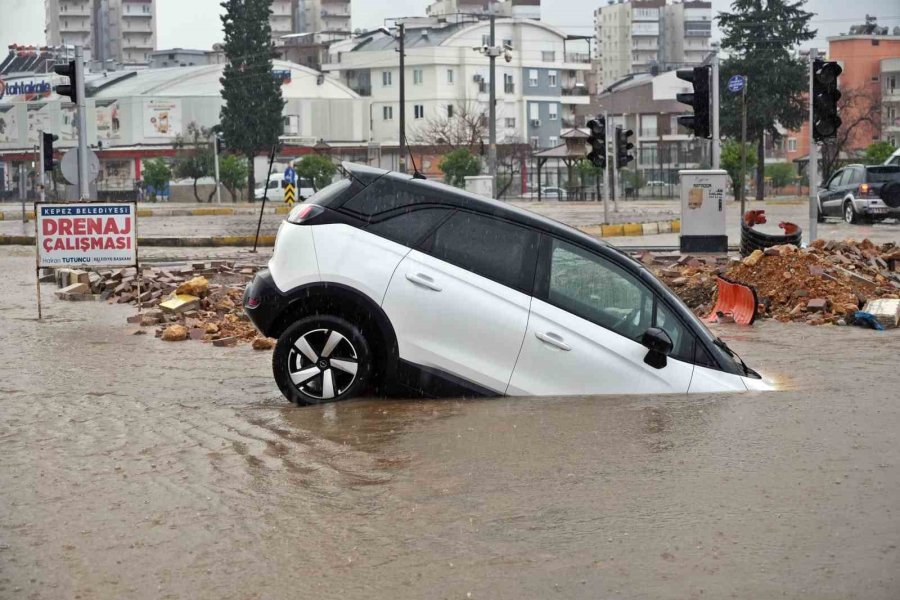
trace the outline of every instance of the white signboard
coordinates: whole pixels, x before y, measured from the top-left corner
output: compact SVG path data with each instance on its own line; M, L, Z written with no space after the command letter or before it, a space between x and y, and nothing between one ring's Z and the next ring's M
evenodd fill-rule
M118 100L108 101L97 100L95 104L97 135L99 139L116 139L120 138L120 109Z
M679 174L681 182L681 250L688 252L714 252L727 251L728 239L726 233L725 192L727 184L727 172L723 170L681 170Z
M173 138L181 132L180 102L173 100L146 100L143 106L143 136L149 138Z
M136 203L71 203L59 204L37 203L36 210L38 232L37 248L40 267L85 266L89 267L110 266L135 266L137 262Z

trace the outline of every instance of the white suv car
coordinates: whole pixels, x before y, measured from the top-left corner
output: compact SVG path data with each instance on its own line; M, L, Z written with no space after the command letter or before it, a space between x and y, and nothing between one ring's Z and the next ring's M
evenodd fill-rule
M438 183L345 162L349 177L324 189L294 209L280 228L268 270L260 272L244 294L245 310L262 334L279 339L272 358L276 383L287 398L302 405L345 399L369 390L381 391L401 389L431 395L552 395L713 392L768 388L759 375L744 365L692 312L642 265L615 248L564 225L523 210Z

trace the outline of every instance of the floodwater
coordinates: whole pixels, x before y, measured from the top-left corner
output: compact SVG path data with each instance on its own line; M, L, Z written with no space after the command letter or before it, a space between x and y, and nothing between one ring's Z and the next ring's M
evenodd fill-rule
M33 254L0 249L0 441L0 598L96 599L455 598L736 598L895 599L900 597L900 376L900 333L763 323L749 330L726 326L719 331L752 365L780 380L782 392L684 397L503 398L474 400L366 400L300 409L283 403L271 378L268 355L245 348L219 349L193 341L168 345L125 324L126 307L56 301L45 285L45 321L35 321Z

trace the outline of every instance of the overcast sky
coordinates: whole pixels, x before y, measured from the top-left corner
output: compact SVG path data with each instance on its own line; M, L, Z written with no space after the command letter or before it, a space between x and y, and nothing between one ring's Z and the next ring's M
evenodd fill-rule
M221 24L218 16L221 11L220 0L158 0L158 45L160 49L174 47L205 49L222 40ZM878 15L880 25L892 27L900 25L900 7L897 0L808 0L809 10L816 13L813 25L819 32L818 47L826 48L825 37L847 31L851 25L862 21L865 14ZM44 45L44 0L0 0L0 42L5 47L12 43ZM546 22L559 26L573 34L592 35L592 11L602 4L606 4L606 0L543 0L543 15ZM392 0L385 2L374 0L352 0L353 28L372 28L382 25L386 18L404 16L423 15L429 0ZM714 13L727 10L731 0L712 0Z

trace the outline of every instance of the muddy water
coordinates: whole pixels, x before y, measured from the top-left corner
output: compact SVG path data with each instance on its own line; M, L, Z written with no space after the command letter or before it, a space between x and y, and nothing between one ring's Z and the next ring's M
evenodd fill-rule
M785 389L777 393L691 397L613 397L420 401L369 399L302 410L284 405L270 377L267 354L244 348L220 349L197 343L165 344L124 324L127 307L47 301L45 322L35 322L31 256L4 250L0 252L0 340L0 598L261 598L899 598L900 592L900 374L900 335L767 323L748 331L730 328L720 331L751 364L777 376Z

